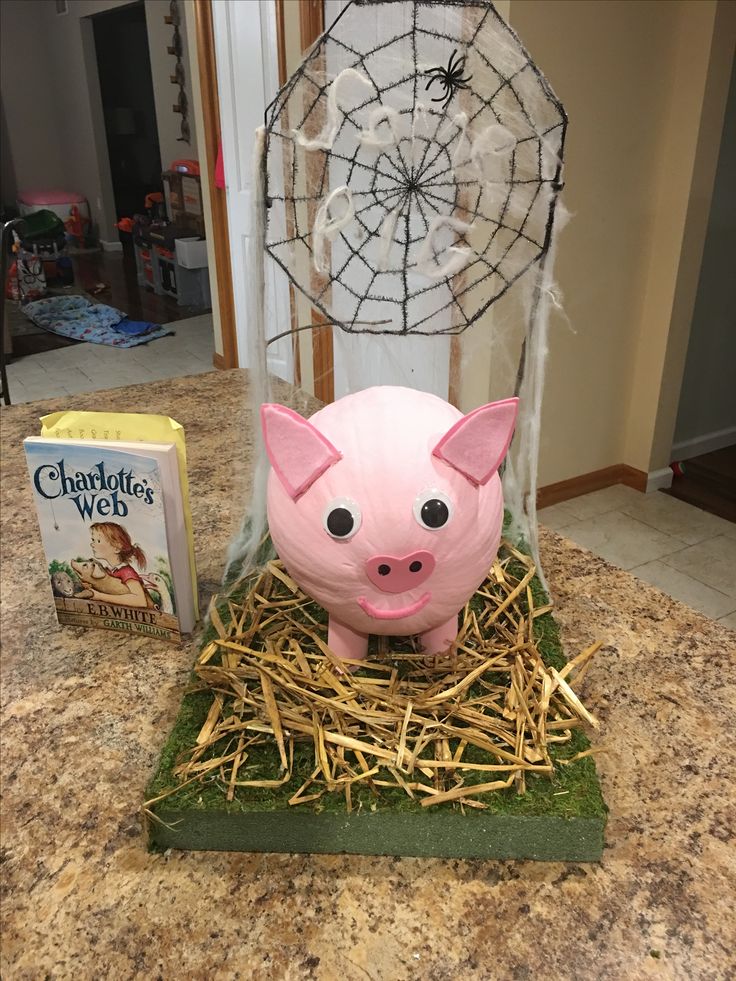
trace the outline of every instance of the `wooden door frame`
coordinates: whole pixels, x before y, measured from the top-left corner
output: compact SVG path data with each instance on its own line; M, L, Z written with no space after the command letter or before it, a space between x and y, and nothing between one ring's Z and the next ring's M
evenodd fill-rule
M238 360L227 203L226 189L215 187L214 179L221 135L217 73L211 0L198 0L194 5L198 59L204 126L204 150L207 163L212 220L212 236L215 261L214 277L218 296L223 354L213 354L213 366L223 369L238 367Z
M212 212L212 235L216 264L215 275L219 305L223 354L214 353L213 364L220 369L238 367L237 341L226 190L215 186L214 175L221 138L221 128L212 7L212 0L197 0L195 8L197 43L204 126L205 154L208 166L210 199ZM330 328L316 331L313 343L315 377L319 379L317 396L325 401L333 401L333 365L332 336ZM324 29L323 0L300 0L300 38L302 49L308 47ZM287 79L284 16L284 0L275 0L278 53L279 81L282 86ZM299 346L294 341L294 380L297 385L301 382ZM296 305L293 287L290 283L292 325L296 327ZM315 322L320 315L315 311Z
M285 85L288 75L286 48L286 34L284 5L287 0L274 0L275 9L279 86ZM294 370L293 382L295 386L300 387L302 382L301 369L301 355L299 341L299 334L295 331L298 326L297 299L293 282L289 281L290 323L292 331L292 354ZM287 234L292 235L291 230Z

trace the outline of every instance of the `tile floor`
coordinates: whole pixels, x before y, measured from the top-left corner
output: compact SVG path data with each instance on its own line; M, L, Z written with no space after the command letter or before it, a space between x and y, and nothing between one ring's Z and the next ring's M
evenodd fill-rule
M705 614L736 630L736 525L660 492L644 495L621 484L544 509L538 514L541 523ZM13 403L98 390L212 370L213 341L211 313L170 324L176 334L125 351L100 345L76 345L23 358L8 366L9 386Z
M120 349L104 345L84 343L21 358L7 366L9 390L12 403L19 403L82 392L103 390L126 385L209 371L213 369L214 344L211 313L166 324L177 333L132 348Z
M659 491L645 495L623 485L615 485L539 511L539 522L679 600L736 630L736 524L708 513Z

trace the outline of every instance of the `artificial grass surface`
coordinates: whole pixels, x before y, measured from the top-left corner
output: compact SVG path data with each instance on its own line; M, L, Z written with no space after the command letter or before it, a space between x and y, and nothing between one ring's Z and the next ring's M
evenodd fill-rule
M284 851L343 851L373 854L438 855L585 860L597 860L601 855L606 812L592 756L557 767L551 776L528 774L525 794L518 794L514 787L474 796L486 809L463 809L452 801L425 809L398 787L380 787L380 793L363 782L353 784L351 813L341 792L324 794L319 800L296 805L287 802L314 770L314 746L311 741L295 744L292 779L278 788L236 787L233 801L226 800L226 784L217 776L179 788L150 808L157 819L149 823L152 847L170 847ZM209 691L187 693L145 797L149 801L178 785L172 769L195 744L213 699ZM279 754L275 743L250 747L248 760L239 772L239 780L273 779L279 772ZM565 663L556 623L549 612L533 621L538 648L545 662L560 670ZM583 731L573 728L571 741L550 747L552 760L569 759L590 746ZM469 761L489 762L487 753L468 745L463 758ZM488 781L482 771L463 771L466 785ZM536 577L531 584L536 606L544 605L545 595ZM217 608L224 623L230 618L227 600ZM233 602L249 588L246 581L229 597ZM311 614L326 623L326 614L315 603ZM212 627L203 637L203 647L215 637ZM401 649L402 641L392 641L392 649Z

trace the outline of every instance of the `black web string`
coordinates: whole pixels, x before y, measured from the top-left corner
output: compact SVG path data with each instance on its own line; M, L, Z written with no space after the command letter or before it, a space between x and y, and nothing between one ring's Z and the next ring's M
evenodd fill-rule
M491 3L456 0L438 4L409 0L411 26L363 52L336 34L339 22L364 10L392 6L390 0L354 0L322 36L267 110L266 121L269 160L284 160L285 192L268 198L272 207L277 201L293 234L270 238L267 230L265 248L294 284L329 321L350 333L401 334L458 334L471 325L533 265L543 259L549 249L556 198L559 191L566 122L564 109L512 30L500 18ZM463 178L456 172L468 167L469 153L456 162L458 145L481 132L484 112L488 117L485 125L500 124L518 113L530 133L518 137L511 151L505 179L492 182L496 191L503 189L490 212L484 200L484 181ZM419 244L428 237L431 222L438 214L486 226L485 244L470 245L464 233L455 232L453 245L472 249L468 263L455 276L427 280L427 286L411 287L409 278ZM352 225L338 233L345 255L317 278L312 275L313 229L305 226L304 210L313 215L330 191L330 163L345 167L341 180L351 191L354 208ZM331 148L306 149L295 138L313 118L324 120L318 131L323 133L327 121L326 104L332 79L325 78L332 51L347 59L335 73L351 67L370 84L371 94L350 109L339 108L339 123ZM419 61L418 38L433 38L447 44L446 56L436 67L447 65L453 50L465 59L467 120L463 128L454 121L459 112L457 89L441 109L432 106L425 87L432 76ZM401 135L386 148L365 149L359 140L364 126L358 121L366 111L391 104L390 93L411 84L411 108L392 107L400 117L411 115L411 135ZM468 41L427 24L423 14L435 15L447 6L479 15ZM519 59L519 66L508 75L490 61L477 42L483 28L493 28ZM383 52L402 46L402 65L398 78L379 86L368 63ZM401 260L378 268L379 235L395 211L389 253L398 248ZM319 177L305 193L297 194L302 164L309 154L322 155ZM534 100L542 103L550 119L534 121L534 109L527 104L518 81L526 73L534 76ZM365 303L386 305L385 310L397 314L390 324L360 320ZM536 144L536 173L525 178L518 158L526 144ZM491 95L484 99L473 85L472 75L498 79ZM310 268L298 271L284 252L303 247ZM402 284L395 296L382 295L375 282L382 276ZM544 174L543 142L551 144L555 159L554 174ZM340 306L350 305L349 314L337 314L331 307L332 287L341 287ZM301 95L300 117L295 126L283 124L283 116L294 113L295 95ZM432 297L438 301L430 311L410 312L420 297ZM439 268L446 246L432 245L431 252ZM495 257L492 253L501 232L510 238ZM525 187L530 190L521 209L515 198ZM543 222L540 218L540 196L549 201ZM423 104L421 136L417 122L417 104ZM346 135L356 137L350 153L345 149ZM432 327L448 312L449 326ZM499 105L504 98L511 100L514 110ZM424 142L419 158L416 162L415 145ZM483 298L473 304L472 291ZM357 274L368 283L356 284Z

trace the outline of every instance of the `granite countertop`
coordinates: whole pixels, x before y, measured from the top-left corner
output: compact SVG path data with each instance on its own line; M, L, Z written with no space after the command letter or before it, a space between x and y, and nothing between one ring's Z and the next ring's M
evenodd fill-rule
M148 853L137 809L177 710L197 644L180 647L110 632L56 626L21 442L38 431L38 416L71 406L52 400L2 409L2 688L3 876L2 973L5 978L372 978L728 978L736 973L736 822L733 737L736 634L550 532L542 532L542 553L567 647L576 651L599 637L605 643L586 679L585 698L602 722L600 741L610 750L597 759L610 814L601 864L548 863L224 853ZM72 407L170 414L186 427L198 567L203 600L217 587L228 540L241 519L249 481L250 417L245 405L243 372L218 372L75 397Z

